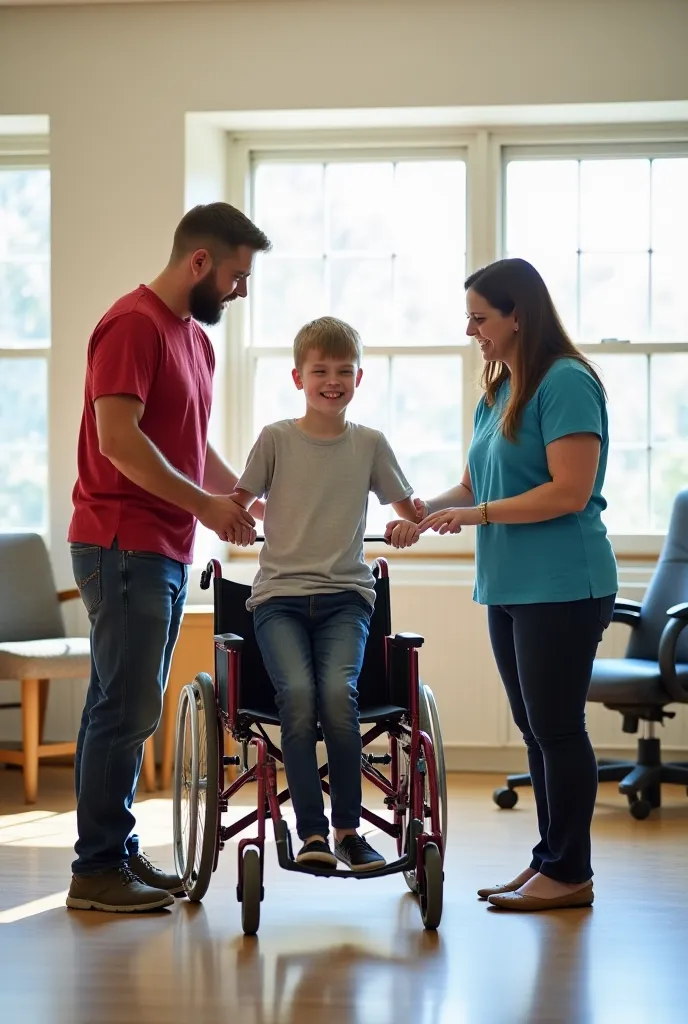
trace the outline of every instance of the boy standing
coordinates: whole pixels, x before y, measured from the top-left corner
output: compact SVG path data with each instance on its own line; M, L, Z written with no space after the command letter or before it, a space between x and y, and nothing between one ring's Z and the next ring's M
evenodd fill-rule
M358 833L361 805L361 743L357 687L375 598L373 574L364 559L363 548L369 492L373 491L383 504L392 504L397 516L416 522L418 517L410 488L385 437L377 430L346 422L346 411L361 380L361 343L357 331L339 320L327 316L304 326L295 338L293 380L307 400L303 418L277 422L262 429L232 498L246 508L257 498L267 497L264 521L265 541L248 608L253 610L257 642L275 690L281 725L284 762L302 846L296 860L336 866L338 858L356 872L381 867L386 862ZM331 852L316 754L318 720L323 732L328 756L335 852Z

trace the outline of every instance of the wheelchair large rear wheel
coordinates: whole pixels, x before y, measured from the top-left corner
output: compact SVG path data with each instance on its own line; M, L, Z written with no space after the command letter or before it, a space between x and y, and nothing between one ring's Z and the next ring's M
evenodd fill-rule
M419 716L421 730L428 734L432 742L435 758L436 777L439 806L440 830L443 842L442 861L444 858L444 850L446 846L448 811L447 781L445 757L438 711L437 706L432 689L425 684L421 684L420 689ZM426 798L429 802L429 786L426 780Z
M182 689L178 705L173 800L173 835L175 867L185 886L187 894L192 901L200 901L207 891L215 863L219 831L219 739L217 714L213 682L207 674L200 674Z
M435 772L439 806L440 832L442 836L442 847L441 862L443 862L446 847L447 825L447 787L445 758L438 712L433 692L429 686L421 684L419 690L419 726L422 731L428 734L432 742L435 756ZM408 736L396 740L400 782L403 789L402 802L406 809L400 821L402 832L398 844L399 854L406 853L408 848L409 832L412 816L410 782L412 777ZM409 889L414 893L419 894L418 872L423 868L418 864L416 870L404 872L404 878ZM429 811L430 805L430 785L426 774L423 788L424 812ZM429 814L425 813L423 820L425 829L430 829Z

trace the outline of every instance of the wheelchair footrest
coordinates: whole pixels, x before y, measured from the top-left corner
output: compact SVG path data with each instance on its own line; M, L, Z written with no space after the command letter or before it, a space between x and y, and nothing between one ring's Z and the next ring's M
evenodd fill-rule
M423 830L423 823L415 818L411 823L407 855L380 868L364 871L339 870L335 867L331 868L297 863L293 856L290 833L287 825L283 818L275 823L275 837L279 864L281 868L320 877L353 878L359 879L380 877L407 871L415 871L417 860L417 841Z

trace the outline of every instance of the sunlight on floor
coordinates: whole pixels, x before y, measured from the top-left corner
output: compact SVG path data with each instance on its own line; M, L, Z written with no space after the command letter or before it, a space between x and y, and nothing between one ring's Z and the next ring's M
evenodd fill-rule
M67 894L67 890L60 892L0 912L0 925L12 924L28 918L65 905L65 901Z
M76 836L76 811L60 812L35 810L13 814L0 815L0 846L5 846L64 849L73 847ZM172 799L160 797L141 800L135 804L134 810L137 820L136 830L141 836L143 846L147 851L172 845ZM221 819L224 825L228 825L255 810L255 804L244 805L232 803ZM291 832L295 837L295 819L291 806L282 807L282 814ZM274 843L274 833L269 820L266 824L266 843ZM378 830L364 821L362 831L368 835L378 834ZM389 817L384 810L376 809L382 816ZM256 826L251 826L244 834L249 834ZM237 842L240 837L235 837L231 842Z

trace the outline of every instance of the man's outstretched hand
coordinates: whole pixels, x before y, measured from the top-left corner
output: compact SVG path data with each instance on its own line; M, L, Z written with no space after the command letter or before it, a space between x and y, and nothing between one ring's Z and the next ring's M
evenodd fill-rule
M229 496L219 495L209 495L202 511L198 518L203 525L217 534L221 540L244 547L253 544L256 539L255 520L251 514Z

